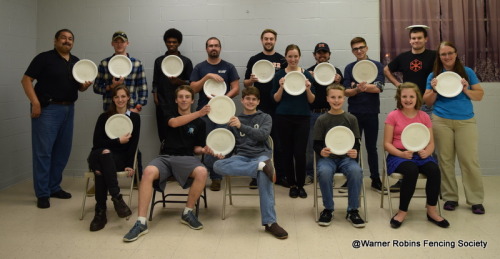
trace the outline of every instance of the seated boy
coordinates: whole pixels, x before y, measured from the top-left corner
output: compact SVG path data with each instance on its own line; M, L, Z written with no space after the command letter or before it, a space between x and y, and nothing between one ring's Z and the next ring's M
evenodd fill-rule
M334 207L333 196L333 176L337 171L342 173L347 177L348 199L348 205L346 218L355 227L359 228L365 226L365 222L359 215L358 209L359 205L359 196L363 179L363 172L356 160L358 156L358 152L360 148L360 134L356 117L342 109L345 99L345 91L344 87L338 84L333 84L327 87L327 101L330 106L330 110L326 113L322 114L317 120L314 127L314 143L313 148L319 158L317 162L317 175L325 209L321 213L318 222L319 226L326 226L330 225L333 214ZM335 126L344 126L349 128L353 133L355 137L355 143L353 148L348 151L346 155L336 155L331 152L330 148L326 147L325 141L325 137L328 131Z
M260 198L261 220L266 232L269 232L277 238L284 239L288 238L288 233L281 227L277 224L276 215L274 208L274 193L273 184L276 180L274 168L271 159L272 151L267 142L272 126L272 120L270 115L257 110L260 100L259 90L255 87L248 87L243 90L241 102L243 107L243 112L237 117L232 117L228 125L235 137L236 143L233 155L227 159L219 160L214 163L214 170L217 174L235 176L248 176L257 179Z

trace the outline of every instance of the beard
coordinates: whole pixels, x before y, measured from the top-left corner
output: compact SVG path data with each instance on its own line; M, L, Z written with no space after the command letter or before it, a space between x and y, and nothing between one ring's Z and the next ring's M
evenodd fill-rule
M265 51L269 51L269 52L274 50L274 45L264 45L264 49Z
M216 51L213 51L209 53L209 57L212 58L219 58L220 54L220 53Z

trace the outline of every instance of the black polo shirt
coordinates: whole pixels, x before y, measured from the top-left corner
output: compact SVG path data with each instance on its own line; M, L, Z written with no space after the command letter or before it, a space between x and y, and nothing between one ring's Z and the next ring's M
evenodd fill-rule
M79 61L77 57L70 54L70 58L68 62L55 49L38 54L33 60L24 74L37 80L34 88L37 96L48 96L51 100L60 102L62 101L73 102L77 100L78 96L78 90L81 85L72 77L72 70L75 63Z

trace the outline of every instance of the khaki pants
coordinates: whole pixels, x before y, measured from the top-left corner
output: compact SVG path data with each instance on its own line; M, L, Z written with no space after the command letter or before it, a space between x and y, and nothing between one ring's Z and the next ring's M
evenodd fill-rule
M441 171L441 190L444 201L458 201L458 188L455 173L455 157L457 157L461 171L466 201L468 205L482 204L484 199L484 191L478 158L478 135L476 122L475 118L464 120L454 120L442 118L434 114L432 117L433 125L433 130L438 157L439 166Z

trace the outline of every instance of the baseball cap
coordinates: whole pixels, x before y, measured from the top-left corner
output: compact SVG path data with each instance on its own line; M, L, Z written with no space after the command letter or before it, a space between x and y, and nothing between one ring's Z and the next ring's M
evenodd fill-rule
M118 31L114 33L112 37L112 39L113 41L118 38L120 38L124 40L124 41L128 41L128 36L124 33L126 32L120 31Z
M321 42L319 43L315 46L314 53L318 52L319 51L325 51L330 52L330 49L327 43Z

